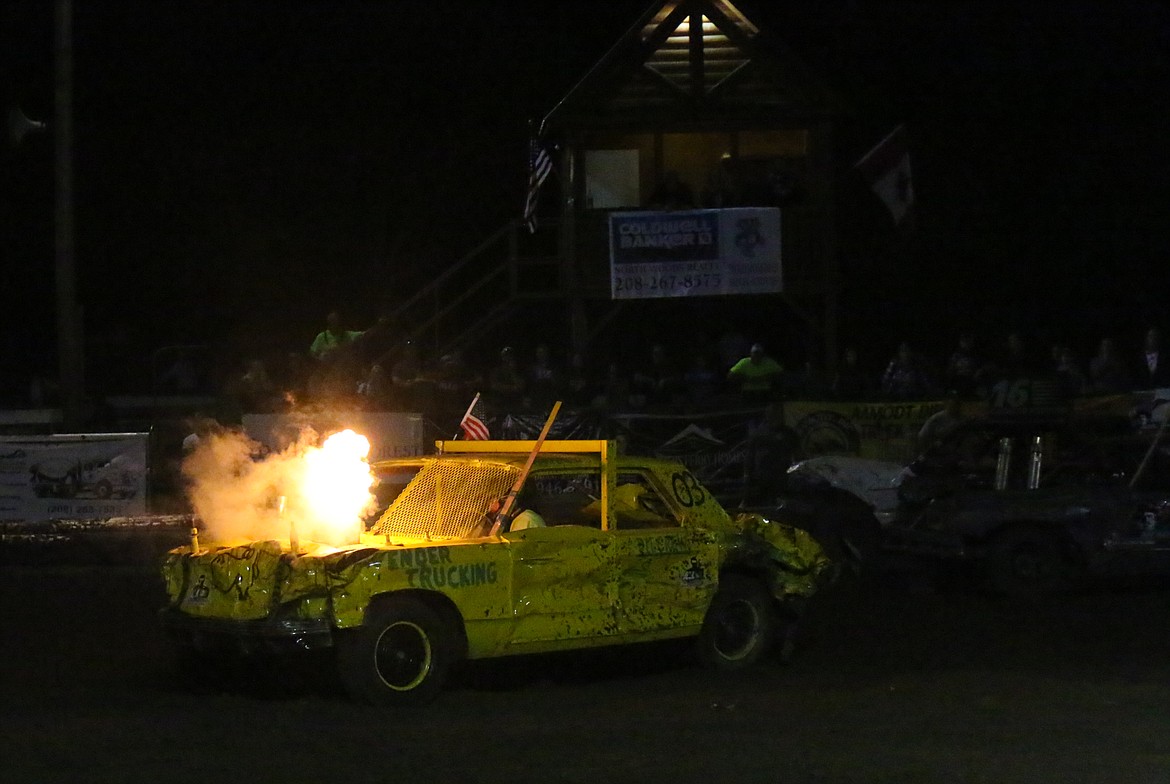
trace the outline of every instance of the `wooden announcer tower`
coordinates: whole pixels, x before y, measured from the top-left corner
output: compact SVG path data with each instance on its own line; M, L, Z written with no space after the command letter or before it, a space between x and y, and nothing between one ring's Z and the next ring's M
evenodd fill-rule
M677 178L693 194L695 207L779 207L781 216L783 290L771 303L792 310L819 339L829 366L836 356L837 263L834 230L834 124L843 112L841 104L825 84L776 39L769 36L727 0L667 0L651 7L542 120L539 134L554 150L558 199L545 195L540 207L542 232L553 238L560 290L569 297L573 345L584 346L605 313L596 311L597 303L609 303L608 214L615 210L657 209L661 183Z

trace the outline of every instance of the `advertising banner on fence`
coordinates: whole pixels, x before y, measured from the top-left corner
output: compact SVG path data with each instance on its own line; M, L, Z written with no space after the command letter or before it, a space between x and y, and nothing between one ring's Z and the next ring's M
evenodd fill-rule
M625 453L678 459L727 504L763 488L782 486L783 476L792 461L822 455L843 455L906 464L917 457L918 435L927 420L946 406L944 399L907 401L786 401L770 409L746 409L667 414L564 411L554 423L550 439L618 439ZM1170 390L1077 399L1067 413L1128 415L1154 426L1167 418ZM543 414L507 415L498 427L499 439L536 439L546 418ZM1012 416L1013 409L993 408L983 401L963 400L960 415L964 418L986 415Z
M826 454L847 455L905 463L915 458L917 435L928 418L943 408L943 401L878 402L792 401L785 403L785 424L797 437L801 454L807 457ZM986 409L984 403L965 403L965 415L973 415Z
M725 500L738 499L742 494L748 471L747 463L759 460L772 441L760 437L763 411L700 411L689 414L615 414L600 416L587 412L570 412L557 418L549 437L556 439L576 438L581 439L603 438L620 440L623 451L629 454L663 457L681 461L715 494ZM507 417L502 426L501 437L509 439L536 439L544 422L544 416L534 414ZM775 467L782 475L787 463Z
M305 428L311 428L319 434L325 435L348 428L366 437L370 442L369 462L395 457L421 455L430 445L424 445L424 422L421 414L389 412L326 412L311 415L259 414L245 414L242 418L243 429L248 436L273 451L280 451L295 443Z
M0 522L28 522L63 519L102 519L146 514L148 452L148 433L104 434L0 437Z
M722 209L658 212L616 212L609 215L611 270L611 297L616 300L738 294L776 293L782 290L780 230L780 214L777 208L733 208Z
M927 401L851 402L821 401L791 401L785 403L785 426L796 434L800 453L807 457L826 454L848 455L903 463L907 463L917 457L917 436L928 418L945 406L944 400ZM961 416L965 418L991 414L1003 417L1038 411L1062 411L1078 415L1113 415L1145 417L1152 421L1162 414L1158 404L1170 401L1170 390L1164 390L1167 398L1159 399L1158 391L1079 398L1063 409L1033 409L1026 405L1009 406L994 398L990 401L962 401Z

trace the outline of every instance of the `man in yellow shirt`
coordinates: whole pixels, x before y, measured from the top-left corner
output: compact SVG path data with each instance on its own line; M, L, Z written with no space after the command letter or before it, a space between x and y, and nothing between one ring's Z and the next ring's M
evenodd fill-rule
M310 347L309 352L314 359L321 360L327 359L338 348L350 344L363 334L363 332L343 329L340 312L332 311L328 314L326 329L317 334Z
M764 346L760 343L754 343L751 347L749 356L742 358L732 366L728 373L728 380L739 385L740 390L745 399L762 403L773 399L778 388L783 371L782 365L766 353Z

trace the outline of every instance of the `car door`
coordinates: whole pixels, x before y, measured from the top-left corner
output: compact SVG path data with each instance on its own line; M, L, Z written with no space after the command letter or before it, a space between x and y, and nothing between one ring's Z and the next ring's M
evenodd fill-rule
M600 470L546 472L530 476L523 492L524 505L543 517L544 525L503 534L511 555L511 602L514 624L511 641L517 645L545 642L554 643L613 635L618 631L615 606L614 553L612 532L602 530L600 515L594 516L588 512L589 504L596 504L600 486Z
M619 624L623 633L634 634L696 630L701 624L717 583L718 549L713 535L705 530L682 525L684 511L669 501L650 471L627 470L618 475L611 505L615 541L616 589ZM689 487L700 488L692 476Z
M1122 479L1116 489L1117 501L1108 511L1110 517L1106 534L1106 549L1123 558L1114 566L1126 572L1145 574L1170 574L1170 454L1165 447L1156 445L1151 449L1128 455L1127 464L1142 466L1132 472L1133 479Z

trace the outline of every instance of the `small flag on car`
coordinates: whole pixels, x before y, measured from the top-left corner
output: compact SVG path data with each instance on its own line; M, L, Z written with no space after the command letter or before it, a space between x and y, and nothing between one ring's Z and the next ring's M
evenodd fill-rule
M490 440L490 431L485 421L486 417L481 399L480 393L477 393L462 419L460 425L463 436L466 440Z

